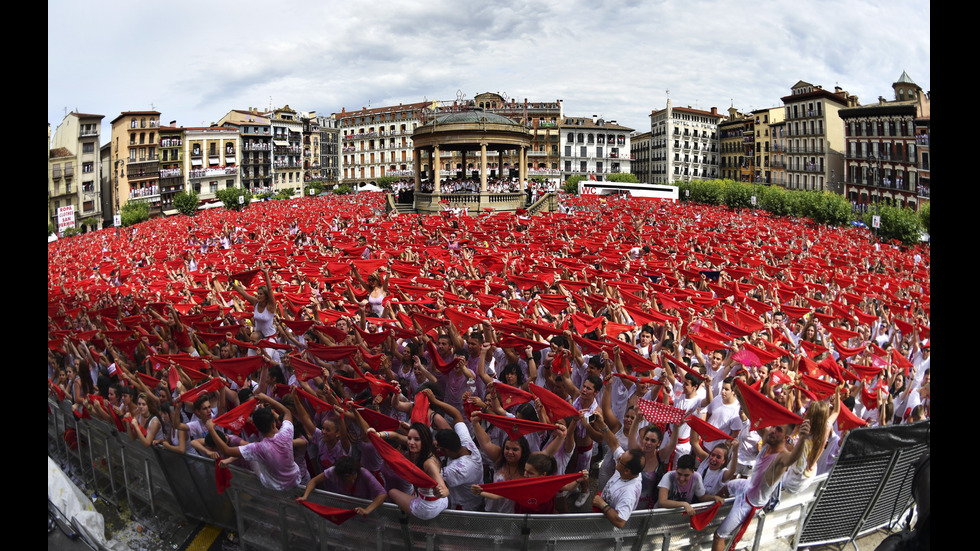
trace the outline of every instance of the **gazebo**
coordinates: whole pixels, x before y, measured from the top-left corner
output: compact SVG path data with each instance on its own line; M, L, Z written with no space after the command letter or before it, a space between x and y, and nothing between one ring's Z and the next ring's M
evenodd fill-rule
M526 205L527 195L525 189L527 154L532 138L531 129L506 117L477 108L439 115L413 131L415 186L415 209L420 212L436 212L442 210L442 204L447 203L465 206L471 211L487 208L493 208L499 211L513 211ZM480 179L480 189L478 193L441 193L440 153L460 151L464 174L467 167L467 155L471 152L479 154ZM487 193L488 165L488 151L497 151L498 171L503 169L504 151L516 151L520 190L516 193ZM428 164L427 177L433 184L432 193L422 193L420 186L424 151Z

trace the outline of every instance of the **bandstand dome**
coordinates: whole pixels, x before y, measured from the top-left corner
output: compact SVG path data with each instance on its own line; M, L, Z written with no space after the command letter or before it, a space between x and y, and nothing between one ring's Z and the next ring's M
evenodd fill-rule
M477 109L473 109L467 111L455 112L439 115L427 122L423 127L447 124L477 123L482 122L505 125L520 126L517 122L513 120L498 114Z

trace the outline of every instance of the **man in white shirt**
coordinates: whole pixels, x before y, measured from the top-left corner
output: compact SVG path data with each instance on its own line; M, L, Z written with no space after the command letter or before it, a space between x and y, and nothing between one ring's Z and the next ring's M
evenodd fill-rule
M462 415L458 409L436 398L429 388L424 391L431 404L451 415L453 419L453 429L441 429L435 432L435 440L441 454L447 458L447 462L441 474L449 491L449 507L457 510L476 511L483 498L472 493L471 486L481 484L483 480L483 470L482 457L479 449L473 440Z
M741 421L739 413L740 407L734 393L734 377L729 377L724 380L721 391L721 395L714 398L707 407L708 423L735 438L741 429ZM710 453L716 445L725 440L715 440L702 443L703 449Z
M626 452L621 448L616 437L609 429L603 420L601 410L597 410L591 427L602 434L604 442L613 450L613 457L616 462L616 471L606 484L602 491L593 498L593 507L597 509L617 528L622 528L626 524L640 497L642 486L641 474L645 465L645 457L640 449L632 449Z

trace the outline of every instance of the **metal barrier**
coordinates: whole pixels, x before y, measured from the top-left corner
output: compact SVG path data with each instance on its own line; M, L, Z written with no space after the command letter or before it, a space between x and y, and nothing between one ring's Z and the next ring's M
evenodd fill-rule
M827 483L810 508L799 533L797 545L815 545L850 541L881 528L894 526L912 504L912 483L915 462L930 449L930 420L914 424L872 428L849 432L842 445L841 450Z
M603 516L593 513L556 515L520 515L447 510L431 521L419 521L387 502L366 518L354 517L338 527L294 501L304 488L280 492L265 488L254 473L233 466L231 486L219 496L214 482L214 461L191 453L181 454L144 446L99 420L76 421L70 408L49 398L49 447L64 451L66 461L90 484L112 498L124 493L130 508L148 507L151 518L171 515L193 518L240 533L243 549L320 550L440 549L473 551L477 549L674 550L699 550L710 545L712 534L731 508L731 499L725 503L712 523L702 531L691 530L688 517L675 510L636 510L622 529L615 529ZM843 542L893 524L909 509L912 464L929 446L929 421L916 424L851 431L845 438L837 462L829 475L820 476L801 494L784 493L776 509L753 522L737 548L755 549L775 539L791 538L796 546ZM311 496L312 502L344 509L367 505L369 501L316 490ZM79 450L69 450L61 437L66 426L78 430Z
M520 515L446 510L433 520L420 521L408 515L389 502L384 504L367 517L354 517L338 527L293 501L302 493L302 488L282 492L266 489L251 472L232 467L233 475L230 489L238 516L238 530L245 549L382 550L438 549L468 551L476 549L510 550L565 549L605 551L610 550L697 550L710 545L713 532L730 510L732 499L725 503L712 523L702 531L691 530L688 517L677 510L653 510L635 511L623 529L615 529L603 516L592 513L555 515ZM826 477L821 477L805 492L785 498L779 507L767 516L765 524L753 524L740 546L751 545L755 550L761 542L795 534L807 506ZM344 509L367 505L370 501L316 490L309 497L313 503ZM711 505L703 504L695 508L702 509Z

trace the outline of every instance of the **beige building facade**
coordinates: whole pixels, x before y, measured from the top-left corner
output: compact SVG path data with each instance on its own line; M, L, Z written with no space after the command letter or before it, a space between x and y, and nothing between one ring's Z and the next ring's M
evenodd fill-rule
M824 89L820 86L800 81L791 87L791 94L782 98L785 116L788 151L787 158L787 188L792 189L814 191L830 190L841 191L836 188L844 179L844 128L838 115L839 110L858 105L858 98L837 87L833 93Z
M74 205L76 224L91 219L95 221L90 229L99 229L102 225L103 212L102 201L102 190L100 184L100 138L102 115L72 112L66 115L49 139L49 169L48 173L49 221L56 221L58 207Z
M131 111L122 113L111 121L111 179L112 206L114 214L118 214L125 203L131 200L146 201L150 207L150 216L162 215L159 187L159 168L158 141L160 122L160 113L156 111Z
M646 183L650 183L650 169L651 147L652 141L650 132L637 133L635 131L630 138L630 147L631 155L630 172L641 182Z
M432 107L431 101L376 108L366 108L349 112L344 109L339 113L334 114L340 134L340 184L354 184L369 183L382 176L392 176L400 178L414 178L412 132L421 125L423 111Z
M217 191L228 188L241 187L240 169L239 165L241 158L241 145L238 129L229 126L225 127L216 127L184 128L183 153L187 175L187 187L197 193L201 202L216 198Z
M652 148L651 161L652 183L669 183L702 179L712 179L719 178L719 148L718 125L725 119L724 115L719 114L715 106L709 112L689 107L674 107L668 97L666 109L652 111L650 116L651 122Z

